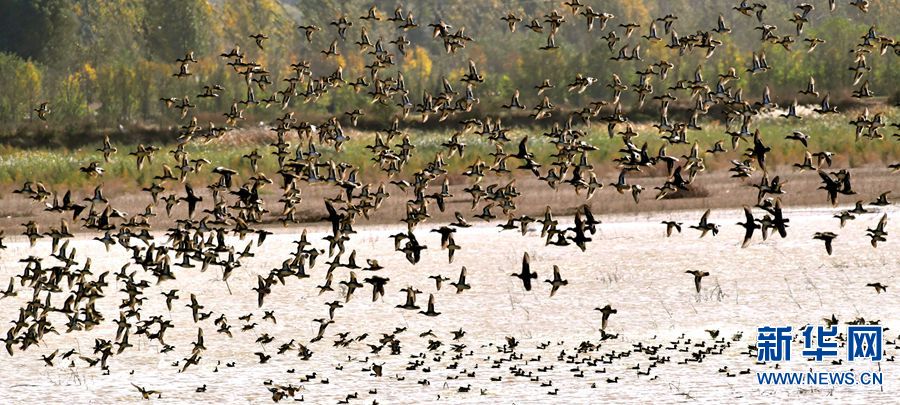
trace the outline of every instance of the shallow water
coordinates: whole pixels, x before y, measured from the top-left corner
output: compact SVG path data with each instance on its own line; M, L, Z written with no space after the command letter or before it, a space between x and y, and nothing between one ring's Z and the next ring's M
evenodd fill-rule
M895 342L900 326L900 301L893 287L900 260L897 222L888 221L888 241L872 249L864 230L875 225L882 214L864 214L841 230L830 209L785 210L790 222L788 239L772 236L764 243L757 234L749 248L740 249L739 211L714 211L709 220L723 226L718 236L699 237L699 232L686 228L700 217L699 211L604 218L585 253L574 247L545 246L538 233L500 232L495 224L477 224L454 234L460 249L449 266L438 234L427 232L438 225L421 226L415 234L428 246L419 265L410 266L388 236L404 229L399 226L360 226L346 248L357 250L357 263L364 267L366 258L376 258L384 268L376 274L389 278L386 296L373 303L368 283L338 310L322 341L308 344L319 328L311 319L328 317L326 302L341 298L337 283L348 278L348 269L335 269L335 291L317 295L329 260L321 256L306 280L290 279L266 297L264 309L275 310L277 323L262 320L263 311L256 304L256 274L264 274L291 256L299 231L280 229L224 283L219 270L175 269L177 279L146 288L142 317L159 314L176 324L165 339L177 349L164 355L144 337L131 336L134 347L110 359L109 376L77 359L75 368L57 357L54 367L45 367L40 355L77 348L89 355L95 337L114 339L121 285L110 275L105 297L97 305L107 321L90 331L47 336L42 345L10 357L0 353L0 403L62 402L111 403L141 399L130 383L164 392L155 402L270 402L265 380L302 387L295 396L314 403L333 403L356 391L360 398L350 403L449 402L512 403L598 403L602 401L677 402L689 401L766 402L777 400L828 402L894 401L900 369L891 361L835 365L804 361L799 354L802 344L793 344L795 360L780 364L781 369L827 371L882 370L884 387L846 386L771 387L758 385L754 373L774 369L776 363L760 364L743 352L756 342L756 327L817 324L833 314L843 322L859 317L883 322L886 340ZM629 351L637 344L667 346L683 334L695 344L715 345L706 330L718 330L730 347L700 363L677 364L691 353L660 349L673 361L653 368L648 375L636 375L635 364L643 371L653 362L641 351L598 367L579 366L585 377L574 377L576 365L556 359L562 350L571 356L581 341L601 343L601 349L579 356L597 358L606 353ZM119 246L105 253L101 243L85 237L72 240L79 261L92 256L94 273L117 272L130 256ZM0 288L25 266L17 260L30 255L44 255L51 250L49 241L42 240L32 249L23 237L7 237L8 250L0 252ZM411 285L424 292L416 302L424 307L429 293L434 293L438 318L395 308L406 296L398 290ZM207 348L199 364L180 374L173 363L188 356L199 325L204 329ZM399 335L403 354L391 356L389 347L370 355L369 344L400 326L409 329ZM526 250L539 277L534 289L528 293L511 273L518 271ZM467 266L470 289L459 295L447 281L439 292L428 275L441 274L455 281L462 266ZM432 329L444 346L427 353L419 370L405 370L411 356L424 352L429 340L418 335ZM491 368L492 360L510 356L497 350L507 336L517 337L522 358ZM277 346L294 338L315 352L308 362L298 358L295 351L276 356ZM610 304L617 310L606 329L619 337L600 342L600 313L592 309ZM192 291L213 316L194 325L187 304ZM0 300L0 320L15 320L24 296ZM547 282L555 263L569 282L551 299ZM814 231L836 231L834 256L827 256L822 242L811 238ZM340 331L354 337L368 332L367 339L339 349L331 345ZM215 332L212 320L224 313L232 327L233 339ZM665 238L664 218L685 221L683 233ZM700 294L695 293L690 268L710 271ZM161 292L179 288L180 297L167 312ZM252 312L256 329L241 333L238 317ZM322 249L326 229L310 227L309 239ZM540 381L511 375L511 365L540 376ZM453 361L450 344L465 343L464 356ZM384 362L382 378L362 369ZM266 346L254 342L263 332L276 338ZM867 283L888 284L888 291L878 295ZM748 370L752 373L728 377L719 369ZM260 365L254 351L274 355L268 363ZM462 328L467 333L456 343L449 332ZM64 316L52 314L57 329L64 330ZM896 354L895 345L885 344L886 359ZM314 380L300 383L301 375L317 372ZM356 270L360 282L373 273ZM456 392L460 386L471 386L471 393ZM538 374L537 368L554 365L552 370ZM890 218L898 210L884 207ZM558 397L545 394L558 387ZM205 394L194 390L206 383ZM618 375L618 384L605 382ZM428 378L429 387L416 383ZM247 242L235 242L240 251Z

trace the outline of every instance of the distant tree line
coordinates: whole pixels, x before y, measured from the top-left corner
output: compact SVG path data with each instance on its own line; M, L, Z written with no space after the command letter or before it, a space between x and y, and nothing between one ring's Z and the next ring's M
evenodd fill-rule
M799 36L791 19L797 11L793 2L769 1L762 22L731 9L739 3L680 0L635 0L592 4L595 11L613 14L605 29L587 30L585 16L573 14L562 2L489 0L463 1L414 0L398 3L376 0L267 0L245 1L195 0L0 0L0 133L7 134L38 125L62 130L87 126L102 128L148 124L175 126L179 119L159 98L190 96L193 101L205 85L220 84L224 89L216 100L196 102L199 122L220 121L232 103L245 97L246 86L219 55L239 44L247 57L263 65L270 75L269 93L281 88L293 62L309 61L314 75L327 75L341 65L347 82L366 75L369 59L355 44L365 26L372 41L382 39L388 51L396 54L395 63L387 72L403 72L412 102L419 102L424 90L439 92L443 76L457 84L471 58L487 79L478 88L479 112L497 115L516 89L522 90L522 101L530 106L540 101L533 88L547 78L557 87L549 93L555 104L575 108L611 95L605 84L615 72L628 84L637 82L637 71L663 59L675 64L665 82L654 82L657 95L680 79L691 79L700 65L708 81L734 66L740 78L731 84L743 90L745 98L758 98L767 85L776 97L791 100L815 76L819 92L837 99L851 95L854 58L850 51L873 26L879 36L893 38L900 34L900 4L895 0L871 0L868 14L839 1L838 9L830 13L825 2L818 2ZM673 29L683 36L714 29L720 13L733 32L715 36L721 43L709 59L702 50L681 55L666 45L671 41L660 21L655 23L661 41L646 41L652 21L674 13ZM363 108L375 118L396 112L389 108L371 108L369 95L345 86L311 103L293 102L289 110L317 116L337 116L355 108ZM877 96L892 96L900 82L900 46L869 57L866 77ZM400 36L395 24L359 20L375 4L383 18L392 16L397 4L413 15L419 27L405 32L410 43L403 55L389 42ZM532 19L540 21L555 8L566 19L555 38L559 50L541 50L548 37L525 28ZM442 20L475 40L451 55L433 35L429 25ZM341 56L324 60L321 54L338 36L330 22L343 15L353 23L344 41L337 41ZM760 41L761 24L777 25L776 35L794 38L790 52L778 43ZM643 61L616 62L611 60L621 46L641 44ZM191 67L192 76L185 80L171 77L179 69L175 60L192 51L199 62ZM763 51L773 69L750 80L748 69L754 54ZM600 80L583 93L567 92L565 86L579 73ZM267 109L256 107L245 114L257 121L268 121L282 112L277 104ZM47 122L37 122L33 109L46 100L53 110ZM501 17L511 12L523 19L512 33ZM815 37L827 40L810 54L803 39ZM604 36L613 28L621 39L611 50ZM309 43L299 24L320 26ZM268 34L263 49L258 49L249 34ZM628 39L620 24L641 24Z

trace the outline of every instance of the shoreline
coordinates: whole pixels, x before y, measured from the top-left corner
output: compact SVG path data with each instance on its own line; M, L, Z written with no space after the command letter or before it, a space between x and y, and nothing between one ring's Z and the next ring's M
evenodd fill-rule
M592 212L601 222L598 227L606 225L627 225L631 226L649 224L660 227L660 233L665 230L657 220L683 220L685 228L698 219L706 208L699 207L670 210L657 210L605 213ZM294 232L299 236L304 230L311 234L330 232L330 224L324 220L293 223L285 226L279 226L277 222L267 222L252 229L273 232L270 236L286 234ZM782 208L787 218L797 215L827 215L854 208L854 203L846 202L833 207L825 204L792 206ZM353 225L356 232L392 232L406 228L400 220L395 223L362 219ZM28 238L17 231L21 226L0 227L0 232L4 232L4 244L27 243ZM723 216L736 219L741 218L742 212L740 205L710 208L713 218ZM463 229L491 229L505 223L505 219L498 218L490 221L475 220L468 222L472 227ZM425 233L432 229L449 224L450 220L444 221L428 221L417 227L416 231ZM84 238L94 235L102 235L102 232L78 228L69 230L73 235L72 239ZM887 207L872 207L864 203L869 211L867 215L872 215L895 211L893 203ZM571 214L553 215L560 224L571 224L574 218ZM155 238L162 237L167 231L158 226L151 227L149 233ZM731 223L720 224L727 227L737 226ZM45 237L38 240L38 244L43 240L50 240Z

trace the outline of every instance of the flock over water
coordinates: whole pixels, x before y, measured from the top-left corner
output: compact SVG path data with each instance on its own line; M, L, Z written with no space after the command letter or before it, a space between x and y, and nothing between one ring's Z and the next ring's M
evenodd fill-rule
M308 60L290 64L291 76L275 84L268 73L283 66L265 66L255 58L270 39L265 33L248 33L248 40L218 55L247 90L215 124L201 125L192 113L197 104L219 97L224 85L201 81L196 94L165 95L160 100L183 121L173 147L142 146L120 152L109 138L96 147L96 158L79 168L95 189L87 195L48 188L34 178L11 191L60 219L57 225L42 230L35 221L24 223L14 237L24 236L30 246L17 251L17 273L2 292L1 306L20 305L2 338L8 357L39 352L44 366L105 369L139 341L157 344L160 353L181 353L173 369L184 374L198 367L249 367L253 364L205 360L208 334L227 336L256 333L260 324L278 324L281 313L294 309L266 301L275 290L291 290L296 283L313 284L323 307L313 336L258 334L255 362L265 364L290 355L306 361L334 347L359 349L368 376L390 378L378 356L409 355L408 371L453 366L474 352L459 341L467 332L447 330L441 321L443 305L479 290L466 267L452 264L468 247L456 241L475 222L492 222L511 239L493 248L515 252L516 263L502 263L524 292L557 297L579 282L568 275L565 260L543 268L534 267L529 253L518 248L515 232L578 255L601 238L602 209L590 203L596 193L613 193L638 205L642 198L664 199L691 191L696 178L705 174L705 161L734 151L729 176L738 184L752 183L759 193L753 201L743 201L743 220L736 224L719 222L711 209L691 223L671 218L652 225L668 238L691 232L697 237L716 238L724 227L742 227L741 249L769 238L814 238L830 256L843 239L865 238L874 250L889 242L890 188L862 200L854 188L852 168L831 167L836 153L809 148L811 135L795 130L786 138L805 147L805 159L787 169L819 173L821 201L831 205L850 204L853 208L833 210L833 227L809 234L795 234L780 197L789 191L767 159L771 137L755 127L760 115L773 114L787 126L801 119L797 100L817 105L807 118L838 113L828 94L819 94L814 77L792 100L774 100L768 90L750 100L733 83L743 76L758 81L781 66L770 66L763 52L753 54L751 66L735 66L710 78L699 65L691 77L669 81L668 76L684 54L712 55L725 36L754 34L731 32L730 20L756 19L762 42L778 44L792 52L811 52L829 40L803 34L815 15L853 6L866 13L868 2L797 4L790 26L779 30L769 21L765 3L740 3L709 27L682 27L689 35L677 34L678 16L669 14L650 21L629 21L573 0L542 15L498 15L495 21L513 33L524 30L546 37L546 58L554 58L559 30L587 29L608 43L609 54L592 56L614 65L623 61L639 62L638 83L626 83L617 75L600 78L578 73L569 83L553 83L537 76L532 88L515 89L502 109L527 112L537 124L561 113L546 91L558 86L580 94L592 86L605 87L609 96L580 107L543 133L511 140L500 116L472 116L479 103L479 85L493 76L471 60L459 81L443 78L441 87L412 95L402 72L392 67L397 54L406 54L410 30L426 30L453 56L476 40L446 21L422 22L401 7L388 14L375 7L298 27L310 42L314 36L334 36L331 46L309 56L333 58L347 52L363 52L368 62L363 71L314 72ZM606 370L602 365L624 361L633 351L600 352L602 345L620 338L611 328L623 314L616 302L596 302L596 338L561 350L555 342L542 343L545 358L524 358L518 337L508 336L483 368L507 368L490 378L530 378L552 395L567 393L540 376L556 367L570 367L575 378ZM356 126L367 111L355 108L320 122L308 122L290 110L301 103L315 103L331 90L347 86L394 112L365 147L381 180L365 182L358 166L340 160L343 145L357 141L343 127ZM187 145L214 142L241 126L246 110L279 107L284 112L268 126L275 140L243 156L238 167L215 166ZM401 326L379 336L353 332L354 324L335 336L335 314L352 300L367 300L371 291L371 305L433 319L434 329L413 331ZM143 173L149 161L166 162L141 189L146 210L127 213L103 194L104 165L115 155L127 153ZM225 313L185 288L167 288L180 277L198 272L212 273L229 289L253 289L257 314ZM326 237L316 240L298 228L287 259L273 269L249 268L244 264L252 257L272 254L266 243L273 232L271 224L299 225L308 206L325 207ZM871 27L850 50L847 85L859 100L875 96L867 80L869 58L897 58L900 45ZM378 251L365 258L349 247L357 221L381 215L380 208L392 202L404 207L403 230L391 235L393 251ZM654 367L671 361L670 352L691 351L693 363L721 353L742 337L725 337L710 329L711 343L700 348L683 336L666 348L640 344L631 349L646 355L650 365L637 365L636 374L649 376ZM534 178L555 191L578 193L584 200L564 219L548 205L541 216L517 212L517 204L526 197L516 182ZM420 170L409 169L418 142L404 128L411 120L456 122L435 156L427 156ZM399 285L379 259L394 255L404 257L413 270L425 255L446 255L447 275L418 273L416 283ZM866 109L848 124L857 137L846 142L900 141L900 125ZM610 141L622 144L613 161L616 173L601 173L585 130L593 124L607 127ZM665 142L657 151L650 151L629 116L628 112L647 103L659 111L653 127ZM272 401L303 400L302 384L328 383L317 369L286 383L264 382ZM83 235L125 261L120 269L92 267L92 252L77 252L69 241ZM690 139L714 110L728 125L720 140L706 146ZM455 174L446 162L466 156L466 138L488 141L494 150ZM110 325L110 331L79 347L48 347L44 342L50 335L81 334ZM644 60L640 44L667 40L675 60ZM173 64L172 81L193 78L194 52L188 51ZM700 292L710 271L685 268L685 289ZM164 387L133 384L134 398L167 398ZM638 184L637 172L663 167L667 178L659 184ZM303 200L303 190L310 186L334 190L334 196L318 201ZM429 342L420 353L404 353L401 342L412 334ZM196 336L190 345L176 347L165 338L176 328ZM669 117L669 106L680 98L691 106L683 122ZM366 29L377 25L395 27L397 38L371 38ZM842 233L844 225L861 217L872 224L862 234ZM252 286L227 284L238 269L256 275ZM434 211L452 212L455 219L448 224L427 224ZM53 120L53 106L45 102L33 107L39 120ZM529 149L536 142L553 145L553 153L544 159ZM456 392L478 395L478 385L457 383ZM886 280L866 284L879 294L890 290ZM175 222L167 229L152 226L163 214ZM260 170L262 161L277 161L277 171L266 173ZM487 370L471 368L457 378L463 381ZM278 206L266 206L263 195L279 195ZM144 309L149 302L164 303L166 312ZM191 322L174 322L171 313L187 313ZM618 383L618 377L604 377L591 385ZM117 310L101 310L98 303L115 301ZM361 397L354 391L340 401L348 404ZM523 363L542 364L538 370L524 371ZM419 385L435 385L423 371ZM900 161L880 170L900 172ZM668 148L683 148L684 155L670 153Z

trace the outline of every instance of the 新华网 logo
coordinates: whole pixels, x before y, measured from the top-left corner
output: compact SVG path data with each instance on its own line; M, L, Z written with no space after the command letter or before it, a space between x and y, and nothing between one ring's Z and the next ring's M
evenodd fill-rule
M878 325L848 325L847 329L846 360L851 361L859 360L882 361L882 337L883 327ZM768 326L758 327L757 342L757 361L790 361L792 353L793 330L791 326L776 327ZM839 357L838 327L833 325L829 327L821 326L808 326L802 330L803 342L802 356L817 361Z

